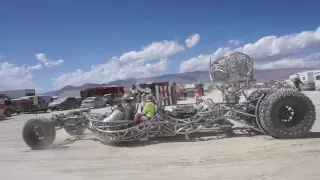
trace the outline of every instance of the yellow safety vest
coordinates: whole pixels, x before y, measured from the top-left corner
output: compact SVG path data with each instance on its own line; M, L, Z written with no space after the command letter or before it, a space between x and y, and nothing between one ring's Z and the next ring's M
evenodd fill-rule
M33 98L33 105L38 105L38 99L35 95Z

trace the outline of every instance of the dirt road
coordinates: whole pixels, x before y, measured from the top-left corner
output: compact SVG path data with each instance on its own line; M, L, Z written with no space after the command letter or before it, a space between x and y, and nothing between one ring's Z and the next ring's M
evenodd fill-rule
M206 141L186 142L182 140L173 139L165 142L161 141L152 144L121 147L116 147L105 145L95 140L94 136L88 131L85 135L79 138L69 136L63 131L58 131L54 148L41 151L31 151L24 143L21 136L21 129L25 121L35 115L19 115L4 121L0 121L0 177L4 180L52 180L79 180L86 179L139 180L156 179L163 180L167 179L182 180L196 179L207 180L250 180L254 179L265 180L320 180L319 170L320 164L320 133L314 133L309 139L293 140L276 140L267 136L239 137L225 138L223 134L210 138ZM317 113L320 114L320 92L306 92L312 99L317 108ZM319 117L312 132L320 132ZM214 93L208 96L216 100L220 98L220 94ZM106 108L92 111L96 112L105 112ZM51 113L41 114L41 116L50 117Z

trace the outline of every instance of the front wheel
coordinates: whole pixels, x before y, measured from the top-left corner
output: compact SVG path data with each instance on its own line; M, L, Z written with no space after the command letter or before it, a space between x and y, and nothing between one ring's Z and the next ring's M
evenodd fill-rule
M55 128L54 124L50 120L43 118L32 118L25 123L23 127L22 134L24 141L31 149L36 150L40 150L47 149L53 142L55 138L56 134Z
M65 105L62 105L60 109L62 111L66 110L67 109Z
M7 117L11 117L12 115L12 110L11 109L7 109L6 111L5 109L4 115Z

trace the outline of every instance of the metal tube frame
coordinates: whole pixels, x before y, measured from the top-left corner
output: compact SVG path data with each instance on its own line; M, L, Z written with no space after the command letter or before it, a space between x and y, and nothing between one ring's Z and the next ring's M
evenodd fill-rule
M242 124L244 129L253 129L260 132L265 133L259 121L258 113L258 107L264 96L264 95L256 99L246 101L241 103L237 102L231 102L214 103L212 99L202 100L197 104L197 112L194 116L184 119L175 118L171 116L165 111L160 108L157 114L150 120L141 123L137 125L133 125L132 121L120 121L104 122L100 121L107 115L98 114L94 114L87 111L78 111L64 115L57 115L51 118L57 127L61 128L69 126L85 126L95 134L101 140L112 142L133 141L147 139L151 137L164 136L174 136L179 134L183 134L187 135L193 133L201 131L211 131L221 129L219 125L218 121L223 120L227 120L231 122L236 122ZM214 81L216 75L221 77L221 74L214 74L217 72L222 73L222 78L229 83L237 84L237 89L233 92L232 96L238 98L242 95L247 99L245 91L253 81L253 59L250 57L242 53L233 53L227 57L222 57L213 62L210 58L210 78ZM253 101L257 101L254 114L250 114L246 112L246 107ZM224 96L227 96L224 89L216 86L221 91ZM250 119L253 123L248 122L244 117Z

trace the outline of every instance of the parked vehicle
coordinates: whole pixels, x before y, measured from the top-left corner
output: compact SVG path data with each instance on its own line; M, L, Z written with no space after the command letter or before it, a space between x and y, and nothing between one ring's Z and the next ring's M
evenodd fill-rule
M52 96L42 95L37 95L37 97L41 97L45 102L49 104L50 103L53 101Z
M12 100L8 99L5 99L4 102L5 106L4 107L4 116L9 117L13 116L11 115L15 113L19 114L22 112L18 110L14 104Z
M102 97L107 94L111 94L113 100L116 97L122 97L124 93L124 87L118 86L109 86L107 87L103 87L89 88L83 91L81 91L81 96L82 98L95 97Z
M51 102L52 102L60 97L58 96L52 96L51 98Z
M24 112L30 111L28 112L34 113L40 111L47 112L49 110L48 103L42 98L37 96L35 97L37 97L38 101L38 104L36 105L33 104L33 99L35 96L27 96L23 97L17 100L21 100L24 104L25 102L26 108L25 107Z
M121 99L120 95L123 95L121 94L106 94L102 97L103 101L107 104L105 105L112 105L110 106L114 105L119 104L121 103Z
M14 105L16 108L17 113L26 112L31 112L33 108L33 100L26 98L20 98L18 99L12 99L12 101Z
M64 110L72 108L78 108L80 104L78 100L74 97L61 97L59 98L54 100L53 102L49 103L49 108L51 111L58 110Z
M0 96L0 117L4 117L4 106L5 108L4 102L4 98Z
M10 97L6 96L8 95L2 94L0 96L4 101L4 116L8 117L12 117L10 116L15 113L19 113L21 112L17 111L17 109Z
M102 98L96 97L90 97L86 98L86 99L82 101L81 106L81 108L94 108L105 107L106 105L106 104L103 100Z

